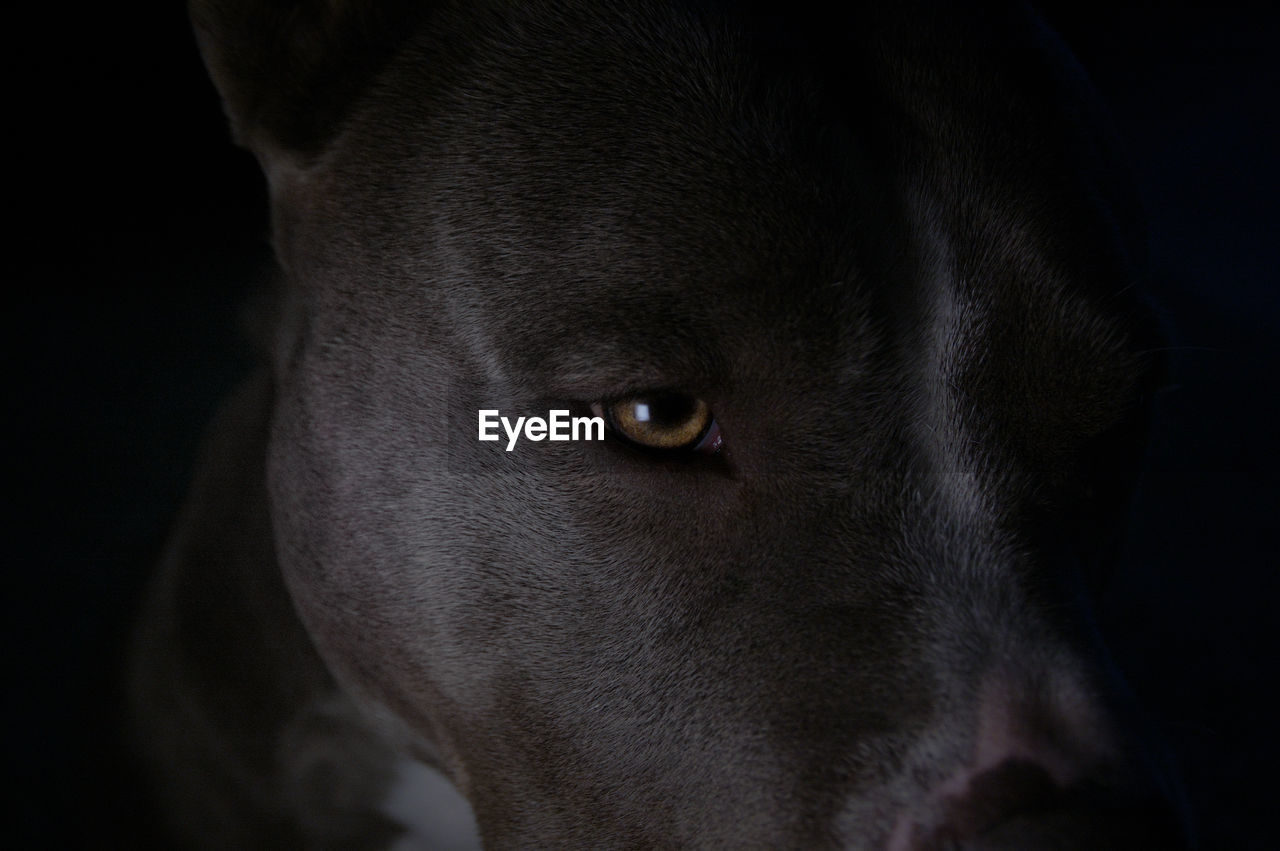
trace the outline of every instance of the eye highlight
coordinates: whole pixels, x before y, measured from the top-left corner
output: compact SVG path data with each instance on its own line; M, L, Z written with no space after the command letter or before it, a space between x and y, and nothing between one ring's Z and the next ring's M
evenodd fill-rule
M723 442L719 427L708 406L703 400L677 392L664 391L630 397L606 403L592 405L593 410L604 418L609 427L627 441L649 449L694 451L710 454L719 450Z

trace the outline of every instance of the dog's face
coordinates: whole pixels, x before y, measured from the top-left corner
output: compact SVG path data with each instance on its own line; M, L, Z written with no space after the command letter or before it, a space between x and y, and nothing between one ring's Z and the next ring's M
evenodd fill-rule
M241 138L257 150L272 181L276 247L288 282L278 330L270 485L277 551L294 602L325 661L356 698L399 719L472 803L485 841L495 847L606 845L907 848L954 840L1093 842L1142 825L1135 814L1094 806L1080 790L1125 794L1137 775L1082 605L1080 566L1103 548L1118 476L1104 475L1139 407L1148 370L1141 327L1124 294L1131 277L1093 137L1066 117L1082 109L1044 37L1016 12L970 23L867 11L791 29L771 18L648 4L583 9L528 5L373 14L338 6L337 22L294 19L324 33L243 66L255 40L216 4L196 9L197 27ZM497 408L506 416L612 412L604 442L479 442L476 411ZM626 418L639 404L667 412L644 432Z

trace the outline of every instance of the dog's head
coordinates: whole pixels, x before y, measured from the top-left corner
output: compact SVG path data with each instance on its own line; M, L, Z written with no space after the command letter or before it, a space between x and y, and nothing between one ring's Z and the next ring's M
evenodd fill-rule
M324 659L352 695L401 721L473 804L484 839L494 846L930 847L968 840L986 847L1137 847L1154 829L1138 799L1148 787L1083 604L1110 540L1151 369L1145 325L1132 299L1133 255L1100 135L1071 64L1033 19L1016 10L971 14L890 4L802 18L722 4L201 2L193 8L198 34L239 139L257 153L270 179L276 249L287 281L275 345L276 402L269 470L278 555L297 607ZM603 442L479 442L479 409L515 416L604 413L611 429Z

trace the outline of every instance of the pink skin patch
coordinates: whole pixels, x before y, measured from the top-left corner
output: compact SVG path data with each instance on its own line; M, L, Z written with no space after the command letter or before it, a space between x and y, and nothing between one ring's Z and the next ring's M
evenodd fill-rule
M723 444L723 438L721 430L717 422L713 419L705 434L697 444L693 447L693 451L701 452L709 454L713 454L719 450Z

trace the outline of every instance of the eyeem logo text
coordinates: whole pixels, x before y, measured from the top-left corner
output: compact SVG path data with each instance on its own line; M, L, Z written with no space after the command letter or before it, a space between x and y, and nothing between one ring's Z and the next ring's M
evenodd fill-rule
M498 428L500 424L508 439L506 451L512 451L522 433L525 439L536 442L544 440L557 441L604 440L605 423L602 417L569 417L569 410L550 410L546 419L539 417L517 417L514 423L495 409L480 409L478 413L478 440L483 441L499 441Z

